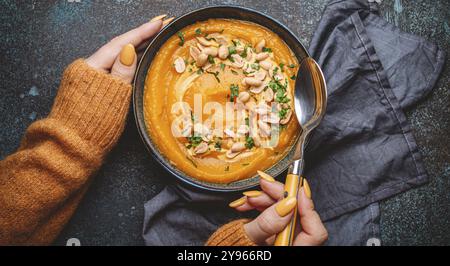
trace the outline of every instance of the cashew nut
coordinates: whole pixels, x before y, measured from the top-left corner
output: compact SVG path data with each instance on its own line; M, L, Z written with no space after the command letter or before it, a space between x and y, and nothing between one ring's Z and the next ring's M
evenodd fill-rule
M242 142L237 142L233 144L231 148L231 151L234 152L239 152L245 150L245 148L246 148L244 143Z
M194 153L197 154L201 154L207 152L209 147L208 148L208 144L204 142L201 142L196 148L195 146Z
M250 91L253 93L258 94L262 92L266 86L266 83L261 83L261 85L252 87L251 86Z
M222 35L221 35L218 33L212 33L207 36L210 38L214 38L217 43L221 45L227 45L228 43L228 42L227 38Z
M174 62L174 66L177 73L183 73L185 71L186 67L184 59L180 57L177 57Z
M266 60L262 61L259 62L260 66L264 69L267 70L271 69L272 65L272 63L270 61Z
M260 52L262 53L258 53L256 56L256 60L258 61L262 61L268 58L269 57L269 53L265 52Z
M245 77L247 78L244 78L243 82L248 85L250 86L254 86L257 87L262 85L262 81L255 78L249 77Z
M200 53L197 59L196 64L199 67L204 66L206 64L208 57L208 55L203 53Z
M242 92L240 92L238 96L238 100L241 102L243 102L243 103L248 101L250 98L250 94L248 92L244 91Z
M201 52L199 48L192 46L190 48L190 54L192 58L196 61L198 60L198 56L199 56Z
M231 55L231 56L234 62L232 62L232 66L238 68L242 68L244 66L244 62L242 57L241 56L237 54L235 54Z
M266 71L262 70L259 71L254 74L254 78L255 78L262 81L265 79L266 75Z
M228 48L224 45L223 45L219 47L218 52L218 57L221 59L226 59L228 57L229 53L229 52Z
M206 38L202 37L196 37L196 38L201 45L206 46L213 46L218 47L218 44L216 42L212 41L208 41Z
M208 47L204 49L203 50L202 52L208 55L210 55L214 57L216 57L218 54L218 48L211 46L212 47Z

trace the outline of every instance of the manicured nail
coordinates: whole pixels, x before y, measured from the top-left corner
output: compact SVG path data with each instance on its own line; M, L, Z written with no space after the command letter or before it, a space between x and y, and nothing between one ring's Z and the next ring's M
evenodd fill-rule
M258 170L257 173L258 173L260 177L269 182L273 182L276 180L273 177L263 172Z
M242 197L234 201L229 204L229 207L234 208L238 207L246 203L246 201L247 201L245 196L243 197Z
M163 14L158 16L157 16L151 19L150 22L155 22L153 21L161 20L167 16L167 14Z
M310 200L311 198L311 190L309 185L306 179L304 177L303 180L303 186L305 194Z
M161 25L164 27L174 20L174 17L173 17L163 20L163 24Z
M126 44L122 49L120 55L120 61L123 65L127 66L131 66L133 63L136 55L134 46L131 44Z
M253 191L247 191L242 194L248 197L257 197L263 194L261 193L263 192L255 190Z
M282 200L278 203L277 204L275 208L276 212L282 217L283 217L290 213L295 207L297 203L297 199L294 197L288 197Z

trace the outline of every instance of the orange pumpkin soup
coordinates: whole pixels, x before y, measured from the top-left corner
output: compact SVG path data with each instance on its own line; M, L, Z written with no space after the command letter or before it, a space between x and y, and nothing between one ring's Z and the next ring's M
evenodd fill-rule
M298 64L296 57L280 37L266 28L246 21L222 19L210 19L186 27L172 37L162 46L152 62L145 81L144 102L144 113L147 129L153 141L164 156L176 167L188 175L203 181L218 183L227 183L248 178L256 174L256 170L266 170L286 155L298 135L300 128L293 113L293 91Z

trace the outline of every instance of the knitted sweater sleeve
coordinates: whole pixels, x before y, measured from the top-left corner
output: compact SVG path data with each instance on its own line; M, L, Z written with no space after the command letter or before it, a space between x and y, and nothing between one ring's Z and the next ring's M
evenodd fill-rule
M28 128L19 148L15 153L0 161L0 245L39 245L50 244L56 237L74 212L88 186L90 178L100 166L105 156L117 141L123 129L130 102L131 86L110 75L91 68L80 58L65 70L57 96L49 116L43 120L37 121Z
M250 221L247 219L240 219L233 221L222 226L217 231L213 233L207 241L205 246L254 246L256 245L247 235L244 229L244 224Z

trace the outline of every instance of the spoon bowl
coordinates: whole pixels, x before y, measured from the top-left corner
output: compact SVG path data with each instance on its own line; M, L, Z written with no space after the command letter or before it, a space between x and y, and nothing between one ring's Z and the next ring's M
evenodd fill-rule
M303 132L302 134L307 134L319 124L325 113L327 98L327 90L323 74L318 64L310 57L306 57L301 63L296 79L294 96L295 112L297 119L302 128Z

